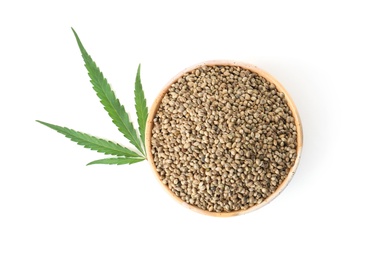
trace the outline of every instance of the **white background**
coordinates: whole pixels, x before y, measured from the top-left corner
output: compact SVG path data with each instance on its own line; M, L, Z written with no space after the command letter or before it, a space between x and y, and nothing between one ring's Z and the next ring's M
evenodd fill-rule
M0 111L1 115L0 140L0 259L73 259L334 259L387 259L388 224L387 203L388 195L387 86L388 65L387 10L383 1L200 1L40 1L15 1L0 2ZM91 88L71 27L77 31L86 48L102 70L120 99L134 116L133 86L137 64L142 63L142 80L149 106L167 81L184 68L206 60L227 59L251 63L267 71L278 79L291 94L299 110L304 130L304 146L301 161L295 177L281 195L262 209L245 215L231 218L217 218L200 215L179 205L162 188L153 175L147 162L129 166L85 166L88 162L105 156L76 145L57 133L35 122L37 119L64 126L126 144L125 140L110 121Z

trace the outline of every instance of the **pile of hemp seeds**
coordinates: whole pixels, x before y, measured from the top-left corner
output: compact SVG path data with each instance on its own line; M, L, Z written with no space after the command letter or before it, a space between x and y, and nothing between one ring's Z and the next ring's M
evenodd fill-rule
M230 212L247 209L259 204L274 192L285 179L296 160L297 130L292 112L287 104L284 93L278 91L275 85L256 73L237 66L225 66L203 66L186 73L170 86L161 103L153 120L151 144L154 164L161 180L177 197L189 204L210 212Z

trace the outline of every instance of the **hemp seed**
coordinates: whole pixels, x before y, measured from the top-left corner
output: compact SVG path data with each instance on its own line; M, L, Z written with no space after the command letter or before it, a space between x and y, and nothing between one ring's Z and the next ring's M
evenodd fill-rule
M295 120L283 93L278 90L275 85L256 73L237 66L203 66L185 74L173 83L164 96L153 120L151 151L156 168L162 182L177 196L187 203L209 212L229 212L247 209L261 203L279 188L297 159L297 134Z

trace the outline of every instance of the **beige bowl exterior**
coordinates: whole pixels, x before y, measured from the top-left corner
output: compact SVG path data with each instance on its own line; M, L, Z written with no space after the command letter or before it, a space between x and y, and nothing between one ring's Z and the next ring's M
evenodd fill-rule
M279 195L289 183L293 176L297 168L300 158L303 141L303 136L300 118L295 105L290 96L283 86L272 76L266 72L253 65L234 61L222 60L214 60L210 61L206 61L185 69L170 80L165 86L159 94L151 107L147 121L145 141L146 144L147 158L158 181L171 196L182 205L196 212L211 216L224 217L235 216L244 214L251 212L260 208L267 204ZM232 66L237 66L252 71L265 78L270 82L272 82L280 92L284 93L287 103L294 117L297 130L297 156L294 164L291 168L286 178L273 194L269 196L259 204L245 210L241 210L229 212L210 212L189 204L185 202L177 196L164 184L160 181L160 176L156 170L156 168L151 151L151 140L152 136L153 120L159 108L161 101L171 85L175 82L184 74L194 70L202 66L217 66L215 65Z

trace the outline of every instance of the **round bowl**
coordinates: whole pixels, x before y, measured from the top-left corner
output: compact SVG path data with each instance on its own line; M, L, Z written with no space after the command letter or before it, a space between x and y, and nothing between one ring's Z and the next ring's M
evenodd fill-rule
M161 91L154 102L150 110L149 115L147 120L145 141L146 143L147 158L158 181L171 196L182 205L196 212L211 216L224 217L235 216L251 212L260 208L267 204L279 195L289 183L293 176L297 168L300 158L303 140L302 135L302 128L300 118L295 105L287 91L273 76L253 65L240 62L221 60L213 60L200 63L185 69L179 73L168 82ZM296 146L296 158L286 177L276 190L260 203L247 209L228 212L217 212L204 210L196 206L187 203L177 196L161 181L159 173L157 172L152 151L151 143L152 137L152 131L154 124L154 119L163 98L168 91L170 86L177 81L180 77L186 73L194 70L203 66L218 66L237 66L246 69L259 75L275 85L278 91L284 93L285 99L293 115L295 122L297 135Z

